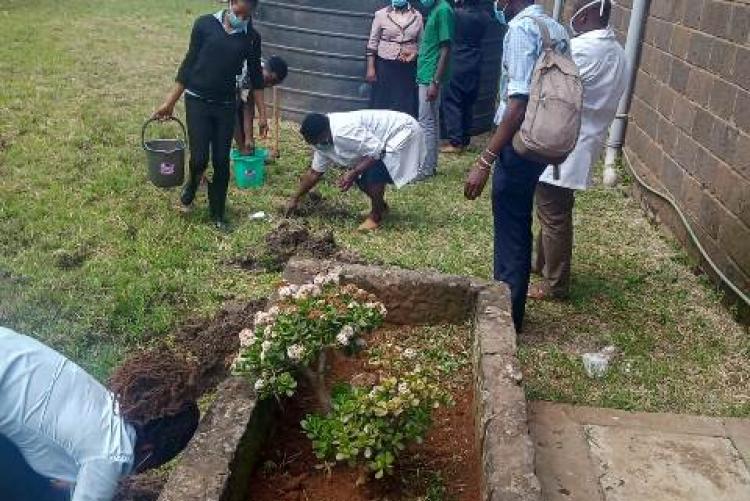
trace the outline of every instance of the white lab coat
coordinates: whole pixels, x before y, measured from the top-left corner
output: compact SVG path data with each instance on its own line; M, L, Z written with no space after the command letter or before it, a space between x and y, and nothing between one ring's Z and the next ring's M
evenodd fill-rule
M120 478L130 473L135 462L136 430L119 414L114 395L81 368L44 344L0 326L0 433L16 445L31 468L40 475L74 484L71 501L110 501L114 496Z
M577 190L587 189L592 183L592 175L591 168L598 159L605 143L608 130L615 116L619 101L626 87L627 71L627 63L624 51L611 28L584 33L571 40L572 56L579 69L583 83L584 93L581 129L576 147L568 158L560 167L560 180L553 180L553 167L548 167L540 178L540 182Z
M353 168L359 160L365 157L382 159L396 187L399 188L413 181L418 177L425 160L426 148L424 133L418 122L408 114L393 111L379 110L362 110L349 112L328 114L333 141L333 148L326 150L315 149L312 165L312 169L321 173L326 172L330 166L334 165L346 168Z

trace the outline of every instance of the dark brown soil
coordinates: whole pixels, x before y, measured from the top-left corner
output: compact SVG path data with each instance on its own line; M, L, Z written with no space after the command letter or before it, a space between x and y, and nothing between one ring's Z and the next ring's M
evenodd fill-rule
M182 379L176 376L186 371L185 360L191 360L193 395L198 396L214 389L218 383L226 377L233 358L239 349L239 341L238 334L241 329L252 325L255 313L263 309L266 303L265 298L256 300L232 302L225 305L214 317L193 319L180 326L168 338L172 341L164 345L147 351L125 361L117 371L127 370L128 377L132 380L134 363L139 364L137 368L138 377L134 386L152 385L151 391L164 387L161 380L179 383ZM129 476L121 481L114 501L156 501L168 476L167 472L158 471ZM163 409L158 408L149 408L149 412L159 414ZM154 366L154 359L168 362ZM180 359L175 358L175 353L180 353ZM121 384L126 382L120 374ZM169 370L169 374L165 375L162 370ZM175 366L175 361L183 360Z
M309 439L302 432L298 423L306 414L316 411L317 403L309 389L302 385L296 398L286 402L273 438L269 442L266 453L250 480L250 501L305 501L309 500L342 501L390 501L424 499L437 473L446 489L444 499L459 501L479 501L479 472L478 453L474 440L472 392L459 389L451 391L457 405L449 408L442 407L435 412L433 426L423 444L409 448L401 457L395 474L382 480L363 475L362 470L341 465L334 467L330 472L316 467L319 463L312 451ZM368 364L365 355L354 358L337 355L332 359L328 384L342 381L372 383L378 376ZM374 344L378 343L377 334L369 340Z
M255 313L265 308L266 302L264 298L247 301L239 301L226 304L214 317L190 320L176 329L172 335L176 345L182 347L196 359L198 366L197 386L199 395L211 390L227 376L230 365L239 348L239 341L238 334L243 328L252 327Z
M127 477L120 482L118 490L113 501L156 501L158 498L167 480L167 472L153 472Z
M262 252L236 258L230 262L243 269L258 272L280 272L288 261L295 256L310 257L320 259L333 259L341 261L363 263L362 259L354 252L340 249L331 231L312 232L306 224L292 220L284 220L265 236L265 247Z
M310 192L304 197L293 215L299 217L306 217L313 216L324 217L327 219L346 219L352 217L351 212L344 207L336 205L317 192ZM285 207L279 207L279 213L283 214Z

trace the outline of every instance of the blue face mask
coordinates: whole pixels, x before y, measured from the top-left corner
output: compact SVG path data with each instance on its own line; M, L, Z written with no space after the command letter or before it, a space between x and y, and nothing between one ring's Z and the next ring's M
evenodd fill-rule
M432 8L434 5L435 4L435 0L420 0L420 1L424 8L428 9L428 10Z
M247 28L249 21L239 18L230 8L227 12L227 18L230 25L232 29L237 30L244 30Z
M408 4L408 0L392 0L392 7L397 9L406 7Z
M498 9L498 5L496 1L493 5L495 16L500 25L503 26L507 25L507 21L505 13L505 8L507 8L507 4L503 9Z

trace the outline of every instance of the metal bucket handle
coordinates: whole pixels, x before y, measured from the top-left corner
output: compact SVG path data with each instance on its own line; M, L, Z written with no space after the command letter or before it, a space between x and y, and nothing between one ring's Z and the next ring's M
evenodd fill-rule
M153 122L158 121L165 121L155 118L149 118L144 124L142 128L142 146L144 150L148 150L145 140L145 135L147 127ZM167 120L177 122L180 126L184 139L183 143L187 144L187 134L186 129L182 121L180 121L176 116L170 116ZM171 153L178 150L176 148L170 151L162 151L165 153Z

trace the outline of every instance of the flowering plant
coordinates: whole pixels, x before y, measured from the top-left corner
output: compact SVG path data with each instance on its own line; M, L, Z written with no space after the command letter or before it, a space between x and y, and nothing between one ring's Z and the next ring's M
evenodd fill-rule
M362 463L379 478L391 473L398 454L411 442L420 443L431 423L431 411L440 405L450 403L450 397L417 366L414 370L399 377L388 377L372 388L345 385L333 390L332 409L326 416L308 415L301 423L303 430L312 441L314 452L319 459L330 461L343 461L353 464L358 462Z
M254 321L254 329L245 329L240 332L240 352L233 365L233 373L248 376L254 380L255 388L261 398L287 396L293 396L297 385L294 375L300 373L308 377L315 388L325 409L330 405L328 394L323 387L322 372L325 364L324 351L334 347L351 351L355 350L362 334L369 332L381 325L386 314L386 309L374 296L352 285L340 285L339 271L316 276L312 282L300 286L285 284L278 289L278 302L267 310L256 314ZM310 367L317 366L317 373Z

